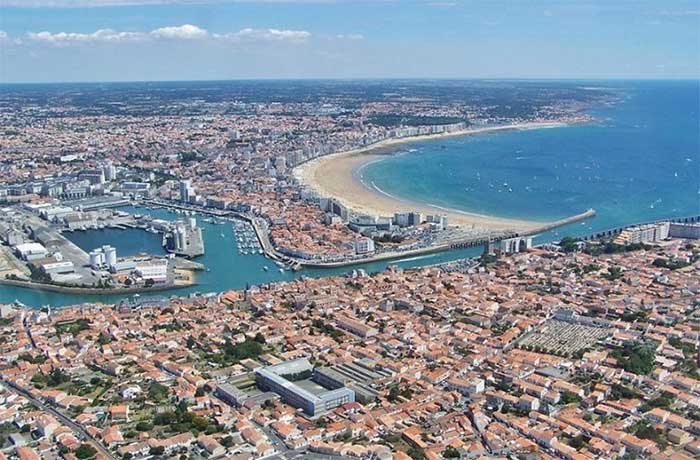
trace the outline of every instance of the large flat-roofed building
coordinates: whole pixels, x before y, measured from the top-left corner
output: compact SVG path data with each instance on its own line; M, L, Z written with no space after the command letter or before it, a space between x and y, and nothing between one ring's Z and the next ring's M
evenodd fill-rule
M329 389L315 382L310 378L314 368L308 360L302 358L275 365L260 368L255 371L258 386L265 391L271 391L277 394L288 404L301 409L310 416L321 414L341 405L355 401L355 394L353 390L344 387Z
M384 388L383 381L387 379L385 374L380 374L358 363L346 363L330 367L323 367L314 369L312 379L324 387L331 388L347 387L355 391L355 400L364 403L369 403L375 401L378 395L377 388Z
M23 259L29 261L37 259L44 258L48 255L47 249L40 243L31 242L29 243L25 243L15 246L15 252Z
M232 385L228 384L222 384L218 385L215 391L215 395L220 399L229 404L235 406L241 406L249 396L248 394Z
M349 317L344 315L337 315L335 318L336 325L340 328L350 332L358 336L365 338L374 336L378 334L378 330L376 328L369 326L354 318Z
M690 239L700 239L700 222L696 223L671 223L669 230L669 236L673 238Z
M659 242L669 237L670 222L659 222L661 223L650 224L646 224L630 227L625 229L615 238L614 242L617 244L634 244Z

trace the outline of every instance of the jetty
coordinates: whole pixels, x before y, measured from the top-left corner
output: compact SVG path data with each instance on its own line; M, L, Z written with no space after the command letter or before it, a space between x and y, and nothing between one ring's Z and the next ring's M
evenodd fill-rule
M589 209L581 213L552 222L544 224L532 231L523 233L523 232L496 231L476 236L466 236L462 238L457 238L437 244L401 251L389 251L362 258L350 258L343 260L331 261L298 259L288 258L300 266L318 268L335 268L382 261L391 260L397 260L405 258L459 249L482 246L513 238L529 238L563 226L594 217L597 212L593 209Z

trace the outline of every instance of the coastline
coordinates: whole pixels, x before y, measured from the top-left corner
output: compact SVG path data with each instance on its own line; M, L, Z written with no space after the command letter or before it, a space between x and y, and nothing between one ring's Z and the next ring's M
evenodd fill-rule
M41 291L69 294L100 295L120 295L145 293L179 289L196 286L196 282L189 284L172 284L156 285L149 287L119 288L108 288L104 289L73 286L68 286L39 283L31 281L0 279L0 285L6 285Z
M532 122L481 128L469 128L453 132L388 139L360 148L335 153L316 158L295 167L294 175L300 183L310 187L322 196L335 198L354 212L376 216L393 216L394 212L418 211L424 214L442 214L447 216L450 224L465 228L479 228L497 230L509 230L517 232L531 232L548 224L549 222L521 220L481 214L397 198L383 191L373 184L373 188L364 183L359 176L362 169L369 164L382 159L385 155L377 154L376 151L405 143L459 136L473 135L504 131L553 128L570 126L562 122Z

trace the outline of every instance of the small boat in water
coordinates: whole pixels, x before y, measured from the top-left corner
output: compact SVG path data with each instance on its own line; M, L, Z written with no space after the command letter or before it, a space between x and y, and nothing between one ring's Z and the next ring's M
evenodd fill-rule
M266 266L263 266L263 271L267 271L266 272L270 269Z

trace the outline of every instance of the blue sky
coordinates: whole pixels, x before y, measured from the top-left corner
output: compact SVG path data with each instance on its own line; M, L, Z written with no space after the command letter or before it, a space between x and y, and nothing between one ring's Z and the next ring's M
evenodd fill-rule
M375 78L380 77L493 78L698 78L700 74L700 2L683 0L463 0L357 1L233 0L0 0L0 82L233 79L238 78Z

